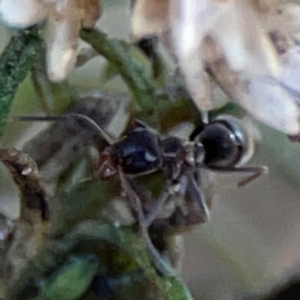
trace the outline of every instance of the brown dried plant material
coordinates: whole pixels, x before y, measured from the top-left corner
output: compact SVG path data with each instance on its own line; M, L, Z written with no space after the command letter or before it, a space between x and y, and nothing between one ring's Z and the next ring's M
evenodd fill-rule
M25 28L46 20L46 36L45 38L47 46L47 70L49 78L53 81L63 81L73 69L76 62L79 31L81 27L93 27L101 15L102 7L102 0L86 0L82 1L66 0L13 0L4 0L0 2L0 17L4 23L11 27Z
M10 172L12 177L19 189L20 193L20 205L21 209L19 218L14 225L14 229L6 242L6 250L4 256L1 260L0 270L4 280L9 284L13 284L17 279L29 260L30 260L38 254L40 248L44 243L49 227L49 209L45 193L40 184L38 171L35 163L28 155L13 149L7 149L0 146L0 159Z

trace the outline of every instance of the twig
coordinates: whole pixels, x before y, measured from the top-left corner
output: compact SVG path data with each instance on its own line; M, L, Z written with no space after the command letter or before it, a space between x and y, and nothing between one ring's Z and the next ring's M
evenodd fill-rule
M11 239L11 241L1 262L1 266L5 271L5 280L7 284L11 285L17 280L20 274L30 260L37 255L45 240L46 234L49 228L49 209L46 194L40 183L38 170L34 161L27 155L13 149L7 149L0 146L0 160L7 168L10 172L14 181L18 187L20 195L20 217L16 223Z

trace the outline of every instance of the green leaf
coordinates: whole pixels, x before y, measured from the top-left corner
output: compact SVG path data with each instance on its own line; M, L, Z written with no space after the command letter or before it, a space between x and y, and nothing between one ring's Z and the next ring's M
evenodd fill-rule
M57 267L57 262L74 251L79 247L82 252L82 246L86 253L91 253L99 251L99 243L111 245L123 250L138 266L143 272L145 278L155 285L159 290L163 299L168 300L192 300L193 298L185 284L176 276L161 276L154 267L149 255L146 245L143 239L134 233L128 228L119 227L105 221L86 221L77 226L74 230L61 239L57 239L48 243L38 257L31 261L22 275L16 289L12 291L11 296L7 299L31 299L26 296L30 290L34 289L35 283L39 281L39 278L44 276L45 272L50 269ZM114 267L114 259L109 262Z
M66 182L66 184L60 184L60 188L52 201L51 200L52 206L50 207L53 223L52 232L54 236L68 231L75 225L87 219L95 219L100 218L103 207L114 197L120 193L120 188L116 181L112 180L108 181L102 181L96 177L95 179L70 186L70 183Z
M103 81L104 82L105 82L113 78L119 74L117 67L116 68L115 64L108 62L106 62L102 71L101 77Z
M76 256L71 256L66 264L50 279L45 282L42 287L43 291L42 293L44 298L48 300L74 300L78 299L85 293L92 281L97 271L98 267L98 261L95 255L80 255Z
M22 30L12 37L9 44L5 49L0 60L0 136L2 136L5 126L7 117L9 113L15 94L20 83L25 79L35 60L35 56L38 50L39 45L41 42L38 33L39 27L36 26L29 29Z
M134 234L130 230L121 227L117 227L110 223L98 221L98 222L90 221L80 224L74 232L69 235L68 239L74 240L75 239L88 239L86 240L94 239L108 242L117 246L121 249L126 252L132 257L145 273L146 278L155 283L160 290L164 298L168 300L192 300L193 298L185 284L176 276L162 276L158 274L155 268L154 268L143 239Z

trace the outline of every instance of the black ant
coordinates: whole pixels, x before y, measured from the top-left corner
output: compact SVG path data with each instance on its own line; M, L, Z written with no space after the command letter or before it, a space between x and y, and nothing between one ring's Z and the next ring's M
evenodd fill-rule
M205 223L209 217L209 209L201 189L201 181L200 170L205 169L215 172L235 172L250 173L248 177L240 182L238 186L244 186L261 175L267 173L267 168L263 166L246 167L242 166L248 153L249 137L247 133L236 118L229 116L220 117L208 123L203 123L195 129L189 138L184 140L170 135L163 136L142 122L137 120L132 122L126 136L116 142L90 118L84 115L71 113L66 115L41 117L35 116L20 116L17 120L26 121L57 121L69 118L75 118L86 123L96 129L109 145L101 153L102 162L98 173L103 180L118 175L125 193L131 205L137 216L142 233L155 260L161 270L170 274L171 270L155 248L149 236L148 229L156 219L163 206L171 195L184 199L188 194L193 203L197 205L197 214L195 223ZM157 200L152 205L148 213L144 212L142 202L129 179L160 171L166 179L165 185ZM180 212L180 218L184 218L184 212Z

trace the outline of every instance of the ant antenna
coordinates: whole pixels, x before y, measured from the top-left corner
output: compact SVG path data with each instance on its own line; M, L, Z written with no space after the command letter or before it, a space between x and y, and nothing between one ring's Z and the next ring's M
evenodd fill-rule
M93 119L85 115L76 113L69 113L71 114L66 114L58 116L15 116L14 119L18 121L58 121L65 120L71 118L73 118L85 121L95 129L99 134L109 145L113 145L114 144L114 140L96 123Z

